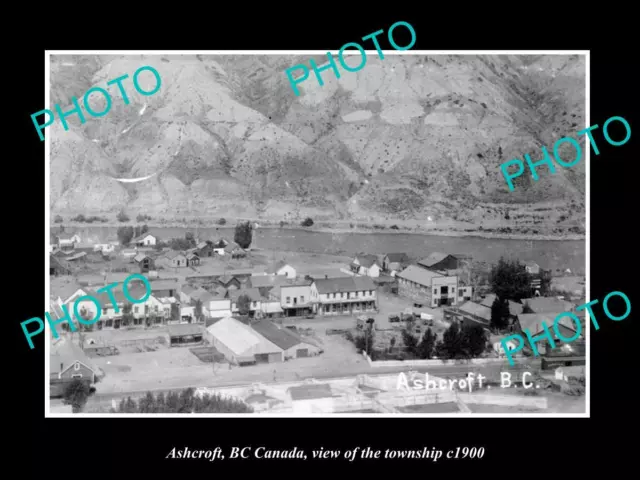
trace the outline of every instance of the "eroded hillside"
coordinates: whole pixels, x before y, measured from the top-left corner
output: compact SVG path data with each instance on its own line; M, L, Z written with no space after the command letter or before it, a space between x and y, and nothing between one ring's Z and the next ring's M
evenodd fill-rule
M367 65L357 73L343 72L339 80L328 71L323 74L325 85L321 88L312 76L300 86L302 94L296 98L283 71L294 64L308 62L308 57L282 55L240 56L56 56L52 62L52 101L66 106L71 95L81 97L87 89L149 64L159 71L163 82L160 92L147 98L136 93L131 82L125 83L132 104L125 106L113 86L113 108L103 118L88 118L84 126L72 118L66 133L57 121L47 132L52 136L51 200L53 213L103 213L124 210L169 218L199 215L204 218L256 217L278 221L310 216L316 219L402 223L459 221L480 224L584 225L584 163L551 175L544 170L538 183L522 176L511 193L499 171L499 164L528 152L534 160L541 157L540 147L584 128L585 72L584 58L573 56L402 56L368 57ZM153 175L149 180L128 184L113 179ZM541 207L554 208L540 220L534 220ZM92 106L99 111L104 107L92 97ZM141 76L141 82L153 82L153 75ZM517 213L520 222L504 219Z

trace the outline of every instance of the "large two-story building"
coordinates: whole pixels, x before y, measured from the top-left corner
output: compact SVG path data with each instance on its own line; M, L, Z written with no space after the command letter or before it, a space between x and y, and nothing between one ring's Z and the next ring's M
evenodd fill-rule
M396 275L398 282L398 294L427 305L433 308L446 305L457 305L459 300L458 287L458 277L444 275L415 265L411 265L404 270Z
M318 279L314 280L316 290L318 294L318 314L323 315L344 315L362 312L374 312L377 308L377 288L373 280L369 277L362 276L360 277L347 277Z
M317 309L317 303L319 298L317 288L312 279L303 279L291 280L272 289L270 293L270 297L279 301L283 312L284 316L298 316L316 313Z

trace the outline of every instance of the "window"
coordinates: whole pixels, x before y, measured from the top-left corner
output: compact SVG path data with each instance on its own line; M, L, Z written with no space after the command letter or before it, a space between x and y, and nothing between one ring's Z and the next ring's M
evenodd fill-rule
M464 292L462 291L464 290L459 290L459 297L463 297Z
M133 312L136 313L138 313L138 307L136 306L133 307Z
M76 371L80 369L80 363L78 362L76 362L74 366L74 370L76 370Z
M74 378L81 378L84 376L81 374L73 374L72 377L72 378L76 379Z
M291 302L291 297L286 297L286 304L290 304Z
M300 303L304 303L305 302L304 297L305 296L300 296Z
M434 288L434 292L433 290L434 295L437 295L438 291L437 288Z

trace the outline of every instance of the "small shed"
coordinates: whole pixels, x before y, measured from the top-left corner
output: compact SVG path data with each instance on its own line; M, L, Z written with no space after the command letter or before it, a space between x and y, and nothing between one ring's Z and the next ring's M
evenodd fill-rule
M190 324L167 325L170 346L191 345L202 342L203 338L204 329L202 325Z

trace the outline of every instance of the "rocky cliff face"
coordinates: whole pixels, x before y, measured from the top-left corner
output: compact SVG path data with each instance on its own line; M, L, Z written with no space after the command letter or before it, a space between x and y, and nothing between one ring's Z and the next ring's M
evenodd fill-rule
M231 56L60 56L52 58L52 102L68 107L71 96L83 97L85 91L148 64L159 70L163 88L149 98L136 93L130 79L124 82L132 104L124 105L114 85L108 88L114 97L111 111L103 118L88 117L84 126L73 117L70 130L65 132L58 121L46 131L51 137L51 201L53 213L103 213L121 210L170 218L189 216L214 217L257 217L276 220L296 219L310 214L314 219L373 220L382 223L455 220L473 222L503 218L505 209L531 215L541 204L560 208L556 214L575 224L584 223L584 163L552 175L543 168L538 183L522 176L515 191L509 192L498 165L529 152L533 160L541 158L540 148L585 127L585 58L574 56L419 56L369 56L365 68L356 73L343 72L339 80L329 71L324 72L325 85L320 87L312 74L300 87L303 93L296 98L283 70L311 58L291 55ZM123 183L114 179L154 175L138 183ZM103 108L97 95L90 103L98 112Z

